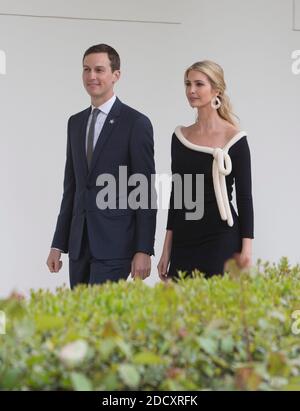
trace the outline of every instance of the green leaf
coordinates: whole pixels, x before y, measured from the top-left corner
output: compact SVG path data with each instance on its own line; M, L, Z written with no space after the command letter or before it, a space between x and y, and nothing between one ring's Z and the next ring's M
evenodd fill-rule
M286 356L281 352L273 352L269 354L268 363L268 370L271 376L285 376L288 374L289 370L289 365L288 367Z
M101 354L101 357L105 360L107 360L113 352L117 346L117 340L114 338L107 338L102 341L101 342L99 346L99 350Z
M199 337L199 339L198 339L200 347L206 352L211 355L215 355L217 351L218 347L218 344L216 340L209 338L203 337Z
M92 383L86 376L81 373L72 372L70 375L72 385L75 391L92 391L93 389Z
M153 353L148 351L144 351L135 355L133 358L133 362L136 364L149 365L158 365L163 364L166 362L162 358L157 355Z
M119 373L122 380L125 384L131 388L137 388L139 384L140 380L140 376L138 371L137 371L136 367L133 366L128 364L123 364L119 366Z
M62 328L66 326L66 321L65 319L61 317L57 317L46 315L40 315L35 317L35 322L37 331L41 332L48 331L54 329Z
M118 339L116 343L119 348L128 359L131 355L131 349L130 345L123 340L122 339Z
M283 387L283 390L286 391L300 391L300 377L294 377L289 380L289 384Z
M2 389L6 389L8 390L16 388L19 384L18 383L19 377L20 377L22 373L20 369L18 369L14 368L14 369L7 370L4 374L0 375L0 386Z
M234 347L234 341L232 337L233 336L228 336L221 340L221 350L226 353L231 353L233 351Z

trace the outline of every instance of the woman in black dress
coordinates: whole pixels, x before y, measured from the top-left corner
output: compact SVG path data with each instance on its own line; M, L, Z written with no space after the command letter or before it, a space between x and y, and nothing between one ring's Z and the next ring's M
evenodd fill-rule
M196 268L208 277L215 274L223 274L225 261L234 257L241 268L251 266L253 230L253 208L251 186L251 172L250 153L245 132L239 130L234 120L229 99L225 92L226 87L223 70L218 64L207 60L194 64L185 71L185 79L186 95L190 105L198 111L197 121L188 127L178 126L172 136L172 174L182 177L182 207L178 208L173 204L176 187L173 182L172 188L165 241L161 258L157 267L161 280L177 276L179 270L190 273ZM187 173L192 175L192 191L194 200L196 191L196 174L204 174L204 212L202 218L195 220L186 219L186 213L192 211L185 207L184 195L184 177ZM232 198L233 185L235 183L237 214L231 202Z

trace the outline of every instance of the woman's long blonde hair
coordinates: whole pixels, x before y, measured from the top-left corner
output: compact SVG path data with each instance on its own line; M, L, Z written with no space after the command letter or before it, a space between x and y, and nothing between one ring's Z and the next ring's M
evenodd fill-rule
M198 71L206 75L211 85L214 90L219 92L218 97L221 102L221 106L217 110L220 117L227 121L236 127L237 121L236 123L235 118L238 119L238 117L234 114L232 110L232 106L229 98L225 92L226 88L226 84L224 78L224 72L221 66L214 62L209 60L202 60L204 61L197 62L187 68L184 75L184 79L187 80L188 75L190 71Z

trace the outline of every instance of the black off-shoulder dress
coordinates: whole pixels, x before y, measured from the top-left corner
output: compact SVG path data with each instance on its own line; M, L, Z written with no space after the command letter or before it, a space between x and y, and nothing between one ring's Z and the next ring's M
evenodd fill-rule
M253 209L251 175L251 164L250 153L246 133L240 132L232 138L224 148L214 148L192 144L183 135L179 125L172 136L171 156L172 160L172 175L181 175L182 183L182 197L184 192L184 174L192 174L192 184L193 200L196 200L196 174L204 174L204 209L203 218L196 220L186 220L186 212L190 213L194 210L186 208L183 196L182 201L183 208L179 209L174 201L174 191L176 187L173 181L167 224L167 229L173 231L173 238L171 256L168 277L176 277L178 270L186 271L190 274L196 268L208 276L224 273L224 263L236 252L241 252L242 238L253 238ZM237 214L232 204L232 195L235 183Z

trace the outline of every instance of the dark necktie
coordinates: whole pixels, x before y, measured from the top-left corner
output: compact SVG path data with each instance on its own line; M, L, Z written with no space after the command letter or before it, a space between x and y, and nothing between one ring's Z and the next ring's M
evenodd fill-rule
M90 169L93 153L93 147L95 130L95 126L98 114L100 113L100 110L96 108L93 110L92 117L92 118L88 133L87 150L87 159L88 169Z

